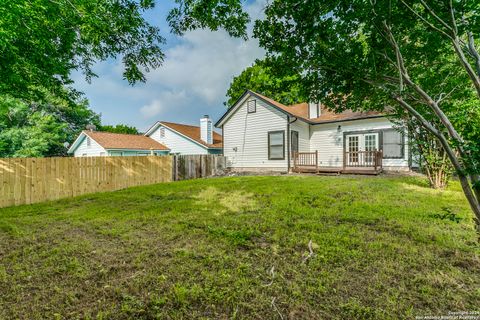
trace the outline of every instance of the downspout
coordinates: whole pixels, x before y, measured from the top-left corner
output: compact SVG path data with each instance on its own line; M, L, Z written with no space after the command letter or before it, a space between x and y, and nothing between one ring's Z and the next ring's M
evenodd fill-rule
M224 132L224 126L223 124L221 128L222 130L222 156L225 156L224 147L225 149L224 145L225 147L225 140L224 142L225 137Z
M291 165L290 167L291 159L291 142L290 125L295 122L296 122L298 118L294 117L296 118L292 121L290 121L290 117L291 116L287 115L287 173L291 173L290 172Z

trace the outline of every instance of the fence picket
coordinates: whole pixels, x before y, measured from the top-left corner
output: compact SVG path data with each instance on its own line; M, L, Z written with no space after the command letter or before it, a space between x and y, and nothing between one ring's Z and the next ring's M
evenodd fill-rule
M208 155L179 155L174 162L174 156L118 157L47 158L12 158L0 159L0 207L24 204L36 203L48 200L53 200L90 193L110 191L121 189L128 187L180 180L200 178L221 173L226 167L226 160L224 156Z

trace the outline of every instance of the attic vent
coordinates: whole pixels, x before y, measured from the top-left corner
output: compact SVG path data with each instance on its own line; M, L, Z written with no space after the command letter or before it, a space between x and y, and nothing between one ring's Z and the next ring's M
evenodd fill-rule
M247 107L248 113L255 113L256 111L256 100L249 100L247 103Z
M91 138L89 137L87 137L86 143L88 148L89 147L91 146Z
M165 129L166 128L162 127L160 129L160 137L163 138L165 137Z

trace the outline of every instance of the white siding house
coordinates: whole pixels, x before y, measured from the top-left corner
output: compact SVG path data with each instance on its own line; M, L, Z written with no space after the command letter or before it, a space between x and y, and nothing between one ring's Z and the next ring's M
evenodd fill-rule
M339 167L343 165L344 140L350 135L360 135L360 143L364 143L363 138L364 134L373 133L380 133L386 130L392 130L393 125L388 119L381 117L382 118L363 119L315 125L311 126L310 140L311 146L310 151L319 150L318 156L319 166L335 167ZM406 136L404 142L404 153L402 157L398 159L383 158L383 169L390 170L401 170L408 169L409 150L406 148L407 142ZM381 140L377 138L377 144ZM376 148L381 148L378 144Z
M97 156L104 156L108 154L106 150L99 144L96 141L85 135L81 135L79 145L75 148L71 148L71 151L68 152L73 154L76 157L85 157L90 156L88 157Z
M337 114L322 108L320 104L307 103L290 106L286 106L252 91L247 91L222 117L215 125L223 130L224 151L229 167L238 171L246 170L250 171L263 170L288 171L294 164L294 154L298 158L300 153L315 153L317 167L335 169L358 165L358 161L364 161L367 167L372 162L381 164L384 170L409 170L409 153L406 135L398 131L384 115L374 112L363 113L350 111Z
M171 153L186 154L208 154L207 148L206 148L198 143L194 142L178 133L165 126L160 125L159 127L152 132L149 136L153 139L165 145L172 146Z
M213 125L211 120L208 116L204 116L200 121L200 126L195 126L183 124L161 121L156 122L145 134L145 136L149 137L162 144L168 146L172 154L187 154L191 155L200 154L222 154L222 136L219 134L213 131Z
M142 135L124 134L120 134L107 132L87 131L83 131L72 144L68 151L68 153L76 157L121 156L137 156L160 155L165 155L170 153L169 149L164 145L152 139Z
M261 168L269 168L273 170L284 170L287 165L286 157L282 160L269 160L268 155L268 132L287 129L286 115L262 101L256 100L256 111L249 113L246 106L249 98L247 96L240 103L239 107L233 112L223 126L224 148L224 156L226 156L228 165L237 169L246 168L250 169Z

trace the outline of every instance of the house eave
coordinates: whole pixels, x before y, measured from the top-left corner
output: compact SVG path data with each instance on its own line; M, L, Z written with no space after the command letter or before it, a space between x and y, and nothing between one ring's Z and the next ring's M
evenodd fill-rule
M309 124L313 125L332 124L330 123L346 122L362 120L379 118L383 118L387 116L383 115L372 115L374 116L369 116L361 117L346 119L333 120L318 122L309 121ZM300 118L298 119L302 120L304 119Z
M160 122L162 121L158 121L158 124L163 126L167 128L177 134L200 146L208 150L209 149L213 147L209 147L206 145L197 141L190 137L174 129L163 123Z
M145 132L144 136L148 136L154 131L155 131L158 126L159 124L160 126L160 121L157 121Z
M267 100L258 95L254 91L246 90L239 99L235 102L231 108L229 108L215 124L215 127L220 128L222 127L229 114L235 111L239 103L244 99L247 94L249 94L262 101L268 105L285 114L289 116L294 117L308 124L315 125L326 124L331 123L351 121L361 120L373 118L378 118L385 117L385 115L378 115L361 117L357 118L345 119L334 120L318 122L312 121L306 118L300 117L283 109L278 107Z
M68 151L67 149L67 154L73 154L78 147L81 143L85 137L89 137L91 139L101 147L104 149L105 149L104 147L89 135L88 134L87 132L83 131L82 131L69 149Z

